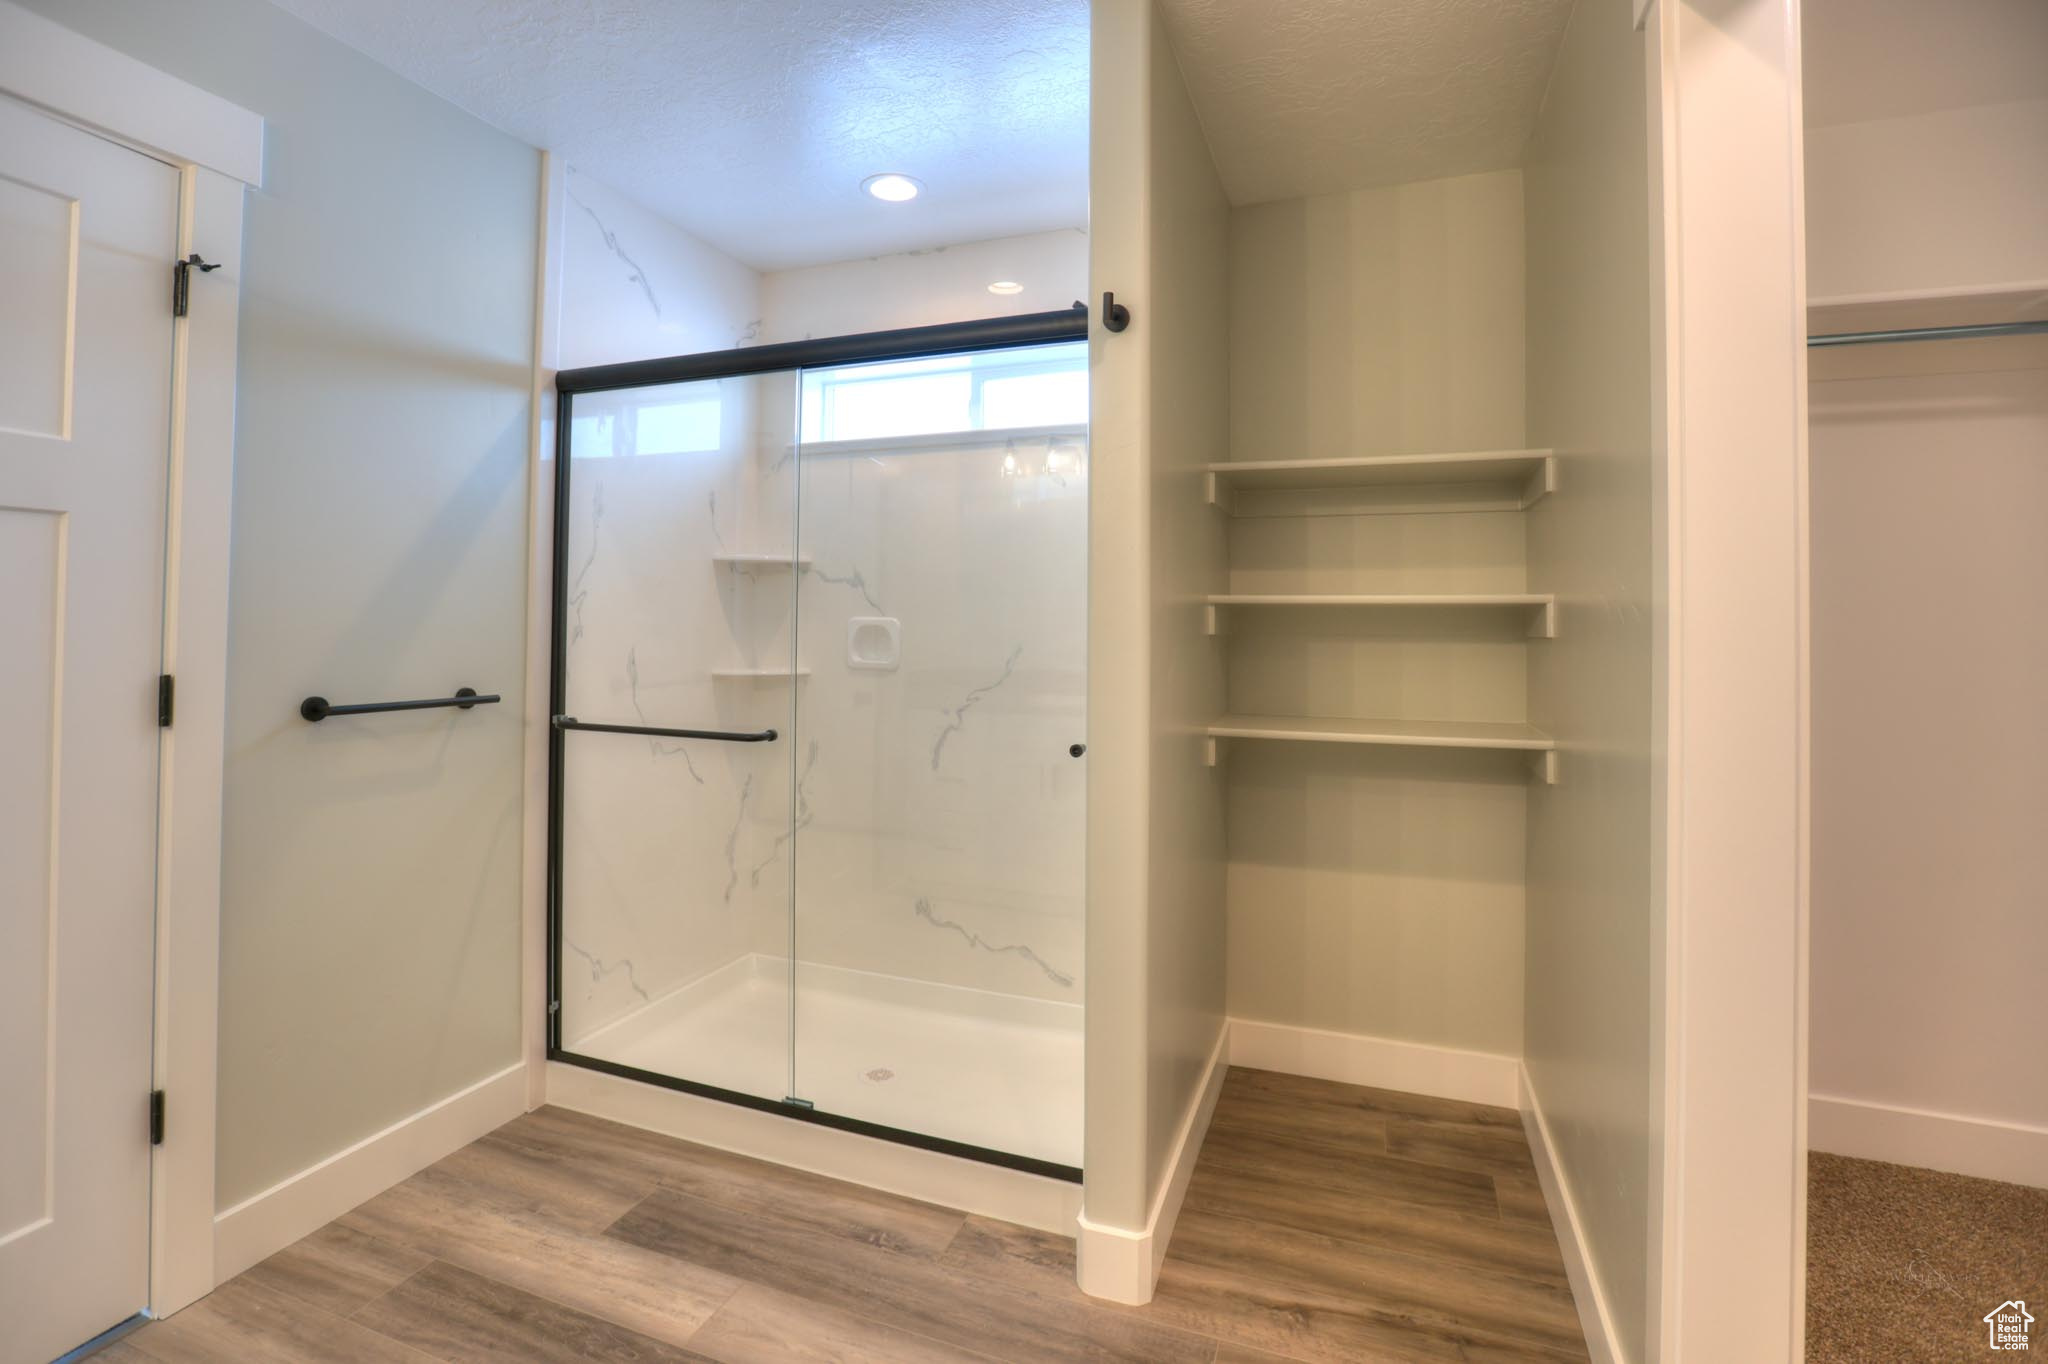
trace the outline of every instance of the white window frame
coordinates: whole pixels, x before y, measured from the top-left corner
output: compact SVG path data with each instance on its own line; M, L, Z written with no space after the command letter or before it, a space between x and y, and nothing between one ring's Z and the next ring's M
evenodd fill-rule
M817 379L819 413L818 432L806 434L806 445L841 440L832 433L836 420L836 389L871 382L886 382L893 377L884 371L901 365L903 377L965 373L969 376L968 418L963 431L1035 430L1039 428L989 428L983 426L983 391L988 381L1073 371L1088 376L1085 343L1070 342L1043 344L995 352L963 352L947 357L959 363L941 368L913 370L904 361L877 361L805 370L805 380ZM1067 356L1003 363L987 363L991 354L1004 355L1015 349L1052 350L1063 346L1079 346L1077 365Z

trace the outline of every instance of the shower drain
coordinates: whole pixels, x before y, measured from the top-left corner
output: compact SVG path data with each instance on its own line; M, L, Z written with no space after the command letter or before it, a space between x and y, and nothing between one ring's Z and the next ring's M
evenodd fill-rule
M864 1078L871 1082L878 1083L885 1082L894 1078L895 1072L891 1069L883 1067L878 1067L864 1072Z

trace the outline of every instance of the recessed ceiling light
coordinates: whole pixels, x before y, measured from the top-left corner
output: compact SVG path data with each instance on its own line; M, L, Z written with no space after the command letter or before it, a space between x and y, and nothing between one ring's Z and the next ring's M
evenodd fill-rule
M917 197L923 187L918 181L908 176L897 173L884 173L868 177L862 181L862 188L872 197L887 202L906 202Z
M988 292L998 295L1015 295L1022 292L1024 286L1019 282L1004 280L993 282L987 286Z

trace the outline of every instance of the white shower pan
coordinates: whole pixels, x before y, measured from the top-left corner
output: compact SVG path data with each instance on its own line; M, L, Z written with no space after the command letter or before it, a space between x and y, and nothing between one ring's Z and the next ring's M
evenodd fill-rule
M824 965L799 963L795 972L796 1072L789 1092L822 1112L1069 1167L1082 1165L1083 1007ZM761 1076L790 1073L791 975L786 958L751 953L572 1043L578 1055L743 1093L760 1094Z

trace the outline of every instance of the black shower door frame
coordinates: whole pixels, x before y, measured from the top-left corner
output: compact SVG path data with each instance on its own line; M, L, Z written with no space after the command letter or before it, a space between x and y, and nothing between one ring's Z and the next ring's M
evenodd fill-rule
M564 725L567 675L567 603L572 414L576 395L788 371L904 360L1077 341L1089 337L1089 314L1083 303L1066 310L844 336L562 370L557 373L552 526L547 865L547 1059L822 1126L1075 1183L1082 1181L1081 1169L814 1109L795 1099L775 1100L571 1052L561 1044L565 729L595 726ZM771 730L753 734L700 733L698 737L744 742L773 742L778 736Z

